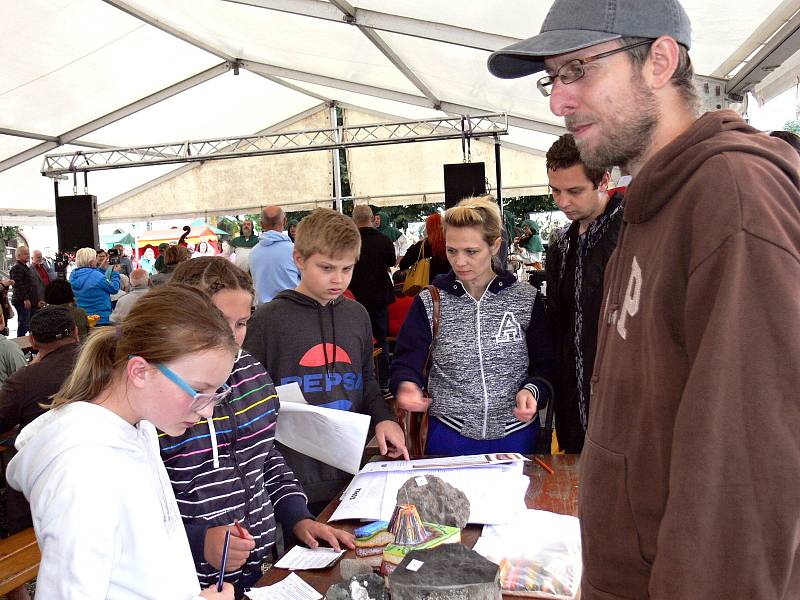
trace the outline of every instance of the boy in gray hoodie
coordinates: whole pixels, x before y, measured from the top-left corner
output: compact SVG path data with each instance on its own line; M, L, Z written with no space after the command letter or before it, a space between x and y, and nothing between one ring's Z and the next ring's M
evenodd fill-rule
M408 458L403 433L379 388L373 370L371 325L366 309L361 305L342 296L350 283L354 265L360 253L360 234L352 220L332 210L319 208L300 222L297 229L293 258L302 276L296 289L281 292L270 302L259 307L249 323L244 346L251 355L261 362L278 385L297 382L309 404L370 415L381 455ZM308 497L310 511L319 512L349 481L349 474L278 444L280 451L302 485Z

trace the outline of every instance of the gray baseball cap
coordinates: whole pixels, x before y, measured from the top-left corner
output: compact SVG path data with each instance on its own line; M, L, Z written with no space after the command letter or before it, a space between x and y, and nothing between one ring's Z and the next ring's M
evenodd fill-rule
M506 79L517 78L544 70L544 58L570 52L623 37L656 38L663 35L670 36L688 49L691 42L691 26L688 16L678 0L555 0L543 23L540 34L506 47L491 54L488 60L489 71L497 77Z

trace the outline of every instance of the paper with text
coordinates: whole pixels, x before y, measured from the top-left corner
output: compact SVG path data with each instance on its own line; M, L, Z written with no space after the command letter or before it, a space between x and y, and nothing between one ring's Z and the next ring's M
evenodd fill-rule
M244 594L252 600L321 600L323 596L293 572L287 577L274 585L257 588L253 588Z
M301 546L294 546L291 550L284 555L275 565L274 567L291 570L319 569L331 567L344 554L345 550L337 551L330 548L321 548L312 549Z

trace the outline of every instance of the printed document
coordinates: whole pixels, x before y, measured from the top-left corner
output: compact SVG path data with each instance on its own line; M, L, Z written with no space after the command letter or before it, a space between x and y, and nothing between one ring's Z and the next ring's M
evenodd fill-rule
M288 577L277 583L267 587L254 588L246 592L245 595L252 600L321 600L323 596L293 572Z

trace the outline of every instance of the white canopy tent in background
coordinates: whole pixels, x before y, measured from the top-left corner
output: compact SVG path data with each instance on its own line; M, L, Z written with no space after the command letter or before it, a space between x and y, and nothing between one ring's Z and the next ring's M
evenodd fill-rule
M563 128L536 89L534 77L504 81L491 76L484 65L490 51L537 32L552 0L453 0L440 2L373 0L28 0L4 5L0 29L4 60L0 67L0 213L3 224L25 224L54 214L53 183L39 174L45 152L62 152L330 126L330 104L342 106L346 123L382 122L500 111L509 113L510 133L502 138L503 184L530 191L545 181L541 156ZM240 160L252 163L236 166L234 161L211 161L200 166L151 166L90 173L89 192L99 197L101 219L124 220L131 216L193 211L199 216L279 201L297 205L330 201L334 162L328 151ZM705 100L710 107L721 104L726 89L739 94L751 89L761 103L793 86L800 69L800 0L683 0L693 24L692 56L697 74L713 77ZM435 199L442 190L441 163L461 161L459 142L430 143L347 150L354 195L376 197L381 204ZM491 145L478 140L472 144L474 160L486 160L491 184L494 167ZM71 193L72 180L60 183L62 196Z

